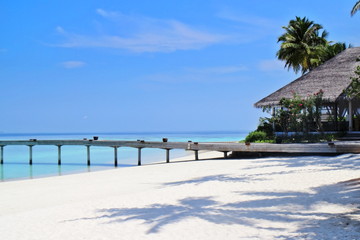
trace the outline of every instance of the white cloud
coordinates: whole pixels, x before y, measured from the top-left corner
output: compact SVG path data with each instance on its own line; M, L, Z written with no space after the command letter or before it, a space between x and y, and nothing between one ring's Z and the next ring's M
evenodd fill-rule
M86 63L81 61L65 61L67 62L62 62L61 65L65 68L66 68L70 69L84 67L82 66L86 65Z
M259 69L262 71L284 71L284 67L285 63L275 59L271 59L273 60L264 60L259 63Z
M176 72L159 73L151 75L146 76L145 79L155 82L168 83L173 83L196 82L232 82L237 81L244 80L245 78L242 73L248 69L244 66L240 65L236 65L232 66L221 66L205 68L186 68L182 70Z
M85 48L96 47L123 49L135 52L171 52L179 50L183 50L200 49L210 45L225 41L229 37L221 34L216 34L201 30L176 20L167 20L151 18L140 16L127 15L116 12L111 12L101 9L97 9L98 15L110 21L110 28L106 29L112 29L112 33L99 33L95 35L88 35L72 33L66 31L61 27L57 27L57 32L65 38L64 43L56 45L63 47L87 47Z
M189 68L187 69L189 72L201 74L231 74L241 72L246 70L248 69L244 66L240 65L236 65L234 66L221 66L205 68Z
M254 41L265 38L269 36L276 36L281 34L282 30L281 26L283 26L282 23L270 18L266 18L261 16L252 15L251 13L243 13L242 11L238 11L234 9L224 8L217 13L217 17L232 22L237 27L240 32L242 32L245 38L249 42Z
M240 13L236 13L235 11L228 9L224 9L220 11L219 11L217 15L220 18L236 22L243 23L247 25L257 26L263 28L279 28L280 24L271 19L252 15Z

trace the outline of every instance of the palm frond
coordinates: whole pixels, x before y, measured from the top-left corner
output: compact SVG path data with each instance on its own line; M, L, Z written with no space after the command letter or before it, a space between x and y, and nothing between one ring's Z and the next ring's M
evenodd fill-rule
M360 1L358 1L354 6L351 12L351 16L353 16L360 8Z

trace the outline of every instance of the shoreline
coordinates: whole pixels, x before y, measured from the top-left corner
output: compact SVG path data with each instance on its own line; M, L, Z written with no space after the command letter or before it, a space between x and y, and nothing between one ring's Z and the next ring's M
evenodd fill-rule
M206 152L200 154L200 160L193 160L192 156L179 158L167 164L162 162L133 167L28 180L7 182L0 183L0 190L2 194L0 201L0 233L6 234L8 240L17 239L33 240L50 239L112 239L117 237L124 239L218 239L223 238L234 239L330 239L335 236L344 239L360 238L360 234L357 227L360 222L358 211L360 205L358 184L360 165L360 156L356 154L348 154L331 157L314 156L296 157L275 157L248 159L220 159L222 153Z

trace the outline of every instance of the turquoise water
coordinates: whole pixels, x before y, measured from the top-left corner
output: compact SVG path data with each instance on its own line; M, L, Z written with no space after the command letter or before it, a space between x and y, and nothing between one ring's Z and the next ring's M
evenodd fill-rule
M87 156L86 147L82 146L62 146L62 166L57 166L58 152L56 146L33 146L33 165L29 165L29 148L26 146L4 146L4 164L0 166L0 181L5 181L36 178L50 176L104 170L114 168L114 152L113 148L107 147L91 147L91 166L87 166ZM76 139L91 138L98 135L100 140L131 140L135 141L139 139L147 141L161 141L165 136L169 141L176 142L180 141L185 142L189 141L206 142L238 141L245 138L247 132L205 132L201 133L109 133L81 134L0 134L0 140L15 140L19 139L23 140L36 138L40 140L61 139ZM132 148L122 147L118 149L118 167L137 166L137 148ZM165 151L160 149L145 149L142 149L142 163L147 164L161 161L165 161ZM170 159L187 155L189 153L184 150L172 150L170 153Z

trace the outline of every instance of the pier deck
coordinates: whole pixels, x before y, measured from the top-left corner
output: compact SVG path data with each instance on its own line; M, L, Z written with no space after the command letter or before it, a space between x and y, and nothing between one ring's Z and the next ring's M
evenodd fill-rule
M273 153L303 153L326 154L360 153L360 142L353 142L339 141L327 143L310 143L302 144L298 143L290 144L248 143L216 142L170 142L162 141L164 142L144 141L145 140L131 141L103 140L95 140L91 139L81 140L41 140L32 139L28 140L0 140L0 163L3 164L4 160L3 155L4 147L10 145L20 145L29 146L29 164L32 164L32 152L34 146L49 145L58 146L58 164L61 165L61 147L65 145L83 146L87 147L88 166L90 163L90 147L94 146L101 147L110 147L114 148L114 163L117 167L117 156L118 148L125 147L138 148L138 165L141 165L141 149L146 148L156 148L166 150L166 162L170 161L169 151L172 149L178 149L191 150L195 152L195 159L198 159L198 151L203 150L224 152L224 157L226 158L228 152Z

